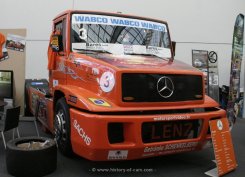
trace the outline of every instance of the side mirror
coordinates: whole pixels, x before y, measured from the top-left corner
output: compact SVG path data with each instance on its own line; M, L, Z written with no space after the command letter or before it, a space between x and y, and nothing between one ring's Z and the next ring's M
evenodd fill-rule
M52 49L53 52L58 52L63 51L63 49L62 36L60 35L55 35L57 34L53 35L52 34L50 45Z
M176 43L176 41L172 41L172 46L173 52L173 56L175 56Z

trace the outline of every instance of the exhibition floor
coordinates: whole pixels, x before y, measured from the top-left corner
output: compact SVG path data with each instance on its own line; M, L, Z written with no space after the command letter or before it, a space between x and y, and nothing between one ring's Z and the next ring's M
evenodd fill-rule
M119 177L120 176L130 176L135 177L139 176L156 177L206 177L205 172L215 167L215 165L212 161L214 158L213 148L209 148L202 151L185 153L140 160L117 162L91 162L85 159L76 156L72 158L68 158L58 153L58 157L57 170L53 173L46 176L47 177L72 177L107 176ZM236 157L238 164L238 168L234 171L224 176L227 177L244 177L245 171L245 119L239 119L235 125L232 134ZM27 136L37 136L33 122L21 121L20 123L19 130L22 137ZM2 139L0 139L0 177L12 177L7 172L5 162L5 153ZM11 138L11 132L7 134L6 139ZM40 131L42 136L51 136L44 133Z

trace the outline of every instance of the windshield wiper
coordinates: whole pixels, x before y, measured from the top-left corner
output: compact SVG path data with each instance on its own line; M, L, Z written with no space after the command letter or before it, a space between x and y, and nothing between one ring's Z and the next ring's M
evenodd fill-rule
M72 48L75 50L81 51L83 53L87 53L85 54L90 53L104 53L113 54L111 52L104 50L96 50L88 49L84 49Z

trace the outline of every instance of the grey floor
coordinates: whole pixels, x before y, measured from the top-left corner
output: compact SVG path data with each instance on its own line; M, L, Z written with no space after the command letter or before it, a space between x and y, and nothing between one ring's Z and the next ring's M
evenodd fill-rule
M65 157L58 153L58 159L57 170L53 173L45 177L91 177L112 176L114 177L123 176L144 177L142 176L153 177L206 177L205 172L215 167L215 165L212 161L214 158L213 149L211 148L202 151L196 152L190 152L181 154L165 156L141 160L128 161L118 162L91 162L87 160L77 156L70 158ZM238 164L238 168L234 171L224 176L227 177L245 177L245 119L239 119L235 125L234 129L232 131L233 142L235 150L237 160ZM19 128L20 130L21 136L34 136L36 135L33 122L22 121ZM2 141L0 138L0 177L12 177L7 172L5 162L5 153ZM42 132L41 132L42 136L51 136ZM7 134L7 138L11 138L11 134ZM109 170L118 172L103 172ZM150 172L141 172L142 170L146 170ZM125 172L130 171L132 172Z

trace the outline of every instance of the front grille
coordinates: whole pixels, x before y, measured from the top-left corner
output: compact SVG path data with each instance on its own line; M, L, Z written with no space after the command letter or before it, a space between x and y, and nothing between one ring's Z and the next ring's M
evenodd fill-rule
M154 122L146 122L142 124L142 131L141 129L142 139L143 143L147 143L158 142L175 140L192 139L196 138L199 136L202 125L202 121L200 120L185 120L181 121L174 121Z
M203 86L202 77L197 75L171 75L155 74L133 73L123 73L122 76L122 101L125 102L170 102L203 100Z

